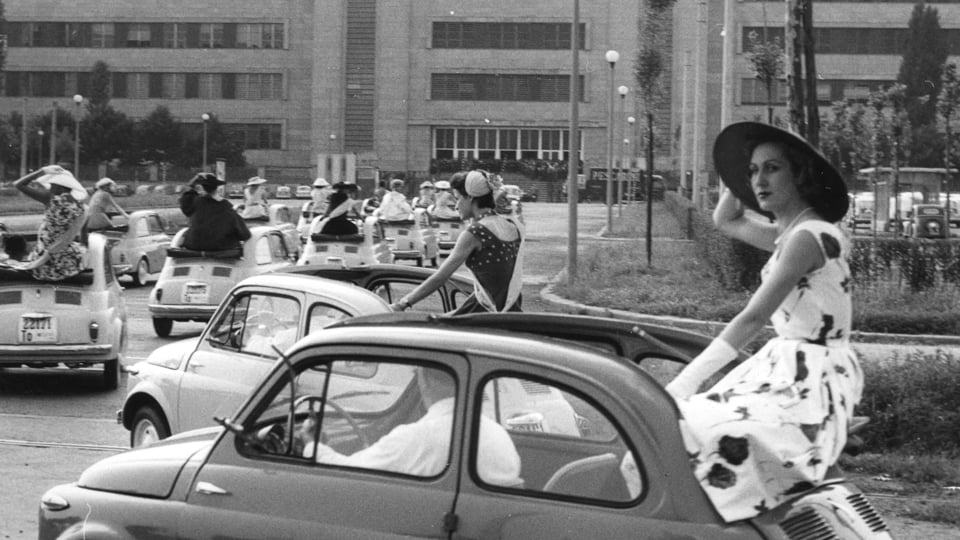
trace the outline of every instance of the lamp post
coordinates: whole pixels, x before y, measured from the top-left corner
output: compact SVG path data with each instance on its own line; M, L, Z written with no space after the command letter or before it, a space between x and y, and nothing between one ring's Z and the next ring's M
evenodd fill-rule
M56 148L57 144L56 143L58 110L58 104L54 100L53 105L51 121L51 132L50 130L51 141L49 150L50 154L50 164L57 164Z
M615 65L619 58L619 53L614 50L608 50L605 55L605 59L609 64L610 68L609 83L609 91L607 153L607 172L606 193L607 215L607 225L606 229L608 234L613 232L612 200L613 196L612 171L613 159L614 105L615 107L615 92L614 77Z
M37 131L38 137L38 169L42 168L43 164L43 141L44 131L41 129Z
M617 195L618 199L617 203L618 211L618 217L622 217L623 183L623 147L618 152L618 162L619 160L617 175ZM620 96L620 113L617 118L622 118L625 108L625 98L629 91L628 87L624 85L618 86L618 92Z
M577 246L579 186L578 178L579 166L579 100L580 96L579 73L579 51L580 47L579 18L579 0L573 0L571 52L571 67L569 83L569 105L570 109L568 147L568 171L567 180L568 228L567 283L572 284L576 282L577 276Z
M207 160L207 124L210 119L210 115L207 113L203 113L201 117L203 125L203 142L202 165L202 169L205 173L208 169Z
M627 121L633 142L633 146L629 154L631 161L637 154L637 135L634 131L633 127L636 122L636 118L633 116L628 116ZM630 201L634 201L636 187L634 183L632 176L627 187L629 192L628 197Z
M76 106L75 129L74 161L74 173L77 179L80 179L79 162L80 136L80 114L83 97L81 94L74 94L73 99Z

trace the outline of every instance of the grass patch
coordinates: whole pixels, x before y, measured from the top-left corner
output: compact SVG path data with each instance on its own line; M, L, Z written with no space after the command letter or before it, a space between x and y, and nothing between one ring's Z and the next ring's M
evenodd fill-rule
M921 485L927 484L931 487L941 488L948 486L960 486L960 461L946 457L930 455L905 454L897 452L888 453L866 453L855 456L841 455L840 465L846 470L872 475L881 475Z

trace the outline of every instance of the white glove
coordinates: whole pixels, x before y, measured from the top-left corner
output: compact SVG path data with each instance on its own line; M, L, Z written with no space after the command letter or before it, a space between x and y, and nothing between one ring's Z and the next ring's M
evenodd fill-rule
M738 352L731 345L721 338L716 338L692 361L684 368L678 376L664 388L676 399L686 399L696 393L702 383L730 362L737 358Z

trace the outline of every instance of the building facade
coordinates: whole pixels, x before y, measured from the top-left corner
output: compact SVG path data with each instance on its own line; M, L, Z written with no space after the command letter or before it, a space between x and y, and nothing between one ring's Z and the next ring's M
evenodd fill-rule
M712 143L722 127L724 80L723 44L726 30L732 31L733 44L732 73L727 76L731 122L750 120L767 121L767 91L757 79L746 55L751 34L762 36L765 28L769 37L782 36L785 20L785 2L752 0L677 0L674 9L673 124L679 139L673 154L675 167L703 186L716 186L717 179L712 162ZM815 48L818 77L817 92L821 116L828 114L831 102L848 99L866 99L871 92L893 84L896 80L902 57L902 49L914 3L883 0L863 0L856 2L829 0L814 0L813 7ZM951 61L957 61L960 54L960 4L955 0L927 1L939 12L941 26L946 33ZM774 115L785 122L787 118L786 87L781 81L774 88ZM732 9L733 28L725 29L725 8L728 1Z
M282 179L302 180L316 172L318 154L355 153L358 165L372 165L388 171L426 171L433 158L566 159L570 85L572 9L558 11L554 2L367 0L74 0L5 0L7 51L0 115L25 109L28 118L48 112L54 106L73 108L73 95L88 92L91 66L102 59L112 73L112 105L134 119L143 118L159 105L167 106L181 123L200 125L203 113L212 115L243 140L248 163ZM636 0L581 0L580 25L583 36L579 63L581 156L590 167L605 163L610 85L632 87L632 64L637 52L639 4ZM618 50L621 59L613 71L603 57L608 49Z

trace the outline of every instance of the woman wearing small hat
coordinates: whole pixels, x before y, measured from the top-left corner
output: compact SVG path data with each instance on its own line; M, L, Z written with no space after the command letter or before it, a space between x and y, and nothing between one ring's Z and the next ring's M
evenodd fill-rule
M86 249L76 240L85 222L85 209L82 203L87 197L87 192L71 173L56 165L48 165L21 178L14 182L14 187L29 197L43 204L45 208L43 217L38 232L37 241L32 251L27 255L27 265L22 269L30 269L35 279L46 281L56 281L78 274L83 268L83 256Z
M437 192L435 202L431 209L431 213L435 218L450 219L458 218L459 214L456 208L457 201L455 196L452 191L450 182L445 180L440 180L435 185Z
M252 236L247 226L234 209L232 204L223 197L221 187L225 182L212 173L200 172L190 182L195 188L197 194L189 208L189 225L183 240L183 248L196 251L218 251L232 249L240 246L241 242L248 240Z
M407 200L406 196L403 192L405 184L403 179L395 178L390 181L390 191L384 195L375 214L380 218L389 221L401 221L413 219L413 210Z
M96 190L91 197L88 211L87 230L94 231L112 229L114 226L110 216L111 213L117 213L129 219L129 214L122 209L116 202L113 197L116 189L116 182L108 177L103 177L95 185Z
M396 311L408 309L440 287L464 263L474 276L475 287L474 292L454 313L521 311L523 225L510 216L496 213L494 195L497 188L492 178L485 171L475 170L465 174L454 174L451 180L451 187L459 194L458 209L462 220L473 219L472 224L459 236L451 253L436 272L415 289L390 307Z
M328 182L325 178L319 177L313 181L311 192L311 199L307 201L302 205L301 212L297 227L303 237L308 235L309 228L314 218L325 214L328 206L328 200L333 190Z
M249 179L244 189L244 198L243 209L240 216L244 219L253 220L269 220L268 202L266 196L266 190L262 187L268 180L258 176L254 176Z
M415 200L413 206L416 208L428 208L436 202L436 195L434 183L428 180L421 183L419 187L419 195Z
M828 467L835 463L844 447L853 409L862 396L863 376L856 356L849 346L852 285L848 265L849 241L836 224L848 210L847 191L840 173L815 149L803 139L787 131L761 123L746 122L729 125L718 135L713 152L716 169L726 187L714 212L714 223L727 235L773 253L762 271L762 283L745 307L709 346L665 388L675 397L682 415L681 427L697 480L727 522L752 517L823 481ZM778 334L703 393L697 393L701 384L738 357L738 351L754 338L769 320Z

